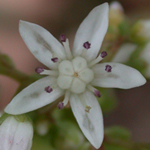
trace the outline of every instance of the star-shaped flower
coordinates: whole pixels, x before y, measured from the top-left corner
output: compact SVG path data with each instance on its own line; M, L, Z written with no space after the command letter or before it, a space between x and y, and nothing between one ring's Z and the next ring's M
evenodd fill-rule
M98 63L108 54L104 51L99 54L99 50L107 30L108 24L108 5L109 4L105 3L101 5L94 8L85 19L81 24L76 34L73 46L72 51L70 51L69 43L64 34L60 37L62 44L57 41L48 31L41 27L35 24L23 21L20 21L19 28L21 36L33 55L42 63L47 66L51 70L47 70L42 68L37 68L36 72L42 75L49 75L41 79L32 84L23 90L17 95L13 99L8 105L4 111L10 114L20 114L35 110L39 108L49 104L53 102L61 96L65 95L64 101L58 104L58 108L61 109L69 102L74 115L81 129L87 138L95 148L99 148L103 140L104 133L103 124L103 119L101 110L98 102L96 96L99 97L101 96L100 92L93 86L103 87L128 89L142 85L146 82L144 77L136 70L130 67L126 66L122 64L114 63Z

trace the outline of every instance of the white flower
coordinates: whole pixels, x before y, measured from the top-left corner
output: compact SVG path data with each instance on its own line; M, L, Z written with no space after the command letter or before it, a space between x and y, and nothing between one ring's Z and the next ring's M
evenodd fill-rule
M47 70L39 67L36 71L42 75L49 75L43 78L32 84L19 93L8 105L4 111L11 114L20 114L35 110L39 108L49 104L57 99L63 95L65 95L64 101L59 103L58 107L61 109L69 102L75 117L81 129L87 138L95 148L99 148L103 140L104 133L103 126L103 119L101 110L97 100L95 96L100 97L100 93L94 86L104 87L113 88L111 87L118 88L127 89L142 85L146 82L143 76L136 70L130 67L121 64L115 63L105 63L97 64L108 54L105 52L98 53L101 46L102 42L107 30L108 24L108 3L103 4L93 9L81 24L76 34L74 43L72 51L70 51L68 38L67 40L63 34L61 37L62 45L45 29L35 24L23 21L20 21L19 30L22 37L24 41L30 50L37 59L52 70Z
M32 145L33 129L33 128L30 122L26 121L25 122L21 122L17 121L15 117L11 116L9 116L0 126L0 150L30 150Z

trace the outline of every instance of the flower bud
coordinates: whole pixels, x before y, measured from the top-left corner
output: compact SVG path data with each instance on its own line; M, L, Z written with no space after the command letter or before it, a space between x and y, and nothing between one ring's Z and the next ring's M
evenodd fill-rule
M30 122L25 119L21 121L20 122L20 117L19 119L14 116L10 116L6 118L0 126L0 150L30 150L32 145L33 129L33 128Z
M116 39L120 31L119 30L119 26L125 21L125 17L124 12L122 5L118 2L115 1L110 4L109 17L109 26L108 31L106 35L105 39L109 41L112 41Z
M118 26L118 24L120 24L124 19L124 11L122 5L118 2L115 1L110 4L109 18L109 22L110 26Z

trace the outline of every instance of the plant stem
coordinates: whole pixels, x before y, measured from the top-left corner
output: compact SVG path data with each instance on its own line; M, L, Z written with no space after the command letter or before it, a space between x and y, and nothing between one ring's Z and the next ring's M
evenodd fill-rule
M0 67L0 74L5 75L17 81L17 82L21 82L20 83L29 77L29 76L24 73L23 73L18 70L14 68L10 68Z

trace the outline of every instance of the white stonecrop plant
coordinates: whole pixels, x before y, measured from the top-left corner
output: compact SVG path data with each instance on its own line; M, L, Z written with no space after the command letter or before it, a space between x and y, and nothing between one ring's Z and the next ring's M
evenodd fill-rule
M69 42L64 35L61 36L61 40L62 44L57 41L48 31L41 27L35 24L23 21L20 21L19 28L21 36L33 55L42 63L47 66L51 70L47 70L42 68L37 68L36 72L42 75L49 75L41 79L32 84L23 90L17 95L13 99L8 105L4 111L10 114L21 114L38 109L53 102L63 95L65 95L64 101L58 104L58 108L61 109L69 102L74 115L81 129L87 138L91 143L94 147L98 149L101 145L103 140L104 135L103 122L102 112L96 97L101 97L100 93L94 86L102 87L115 88L127 89L143 85L146 81L139 71L125 65L116 63L98 63L108 54L104 51L99 54L100 48L108 27L108 14L109 8L107 2L101 5L94 8L85 19L81 24L76 34L73 46L72 51L70 51Z
M33 132L33 128L31 123L28 121L21 122L16 119L15 117L11 116L9 116L0 126L0 150L30 150L32 145Z

